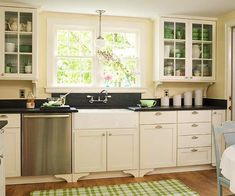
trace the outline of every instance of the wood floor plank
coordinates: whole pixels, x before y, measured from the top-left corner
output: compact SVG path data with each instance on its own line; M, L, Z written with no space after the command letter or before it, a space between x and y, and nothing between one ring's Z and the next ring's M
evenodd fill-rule
M31 191L37 190L54 189L62 188L83 187L94 186L119 184L128 183L148 181L158 180L173 179L177 179L181 181L188 186L193 190L197 192L202 196L217 196L216 175L215 170L205 170L207 171L187 172L175 173L165 174L161 174L145 176L142 178L135 178L131 177L119 178L99 179L89 180L82 180L75 183L58 182L54 183L41 183L37 184L15 185L8 185L6 188L6 196L28 196ZM227 190L224 191L226 195L232 194Z

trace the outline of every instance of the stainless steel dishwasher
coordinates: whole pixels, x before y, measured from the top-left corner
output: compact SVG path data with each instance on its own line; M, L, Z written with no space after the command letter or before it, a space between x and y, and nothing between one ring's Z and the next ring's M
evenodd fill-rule
M28 113L22 114L22 176L54 175L57 174L70 174L72 170L72 160L71 144L72 146L71 137L71 113Z

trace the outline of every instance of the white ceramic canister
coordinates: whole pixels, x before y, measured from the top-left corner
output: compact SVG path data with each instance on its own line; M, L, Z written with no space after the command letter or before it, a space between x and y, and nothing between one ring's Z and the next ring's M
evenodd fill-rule
M169 97L167 96L165 96L161 98L161 106L169 106Z
M173 98L173 106L181 106L181 94L177 95L174 95Z
M193 45L192 48L192 57L195 58L200 58L201 52L200 47L197 43L196 45Z
M195 92L195 104L196 106L200 106L203 105L203 89L196 89Z
M184 94L184 105L187 106L192 106L192 92L190 91L186 92Z

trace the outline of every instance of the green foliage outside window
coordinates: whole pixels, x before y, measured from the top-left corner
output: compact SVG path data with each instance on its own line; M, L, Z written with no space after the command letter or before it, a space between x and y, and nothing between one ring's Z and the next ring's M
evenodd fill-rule
M84 86L92 84L96 76L92 74L95 66L97 66L93 60L93 37L91 31L71 30L57 30L57 45L56 49L57 65L57 84L62 85L73 85ZM134 87L138 85L138 65L136 35L135 33L127 33L110 32L103 34L106 42L105 47L97 51L98 62L103 71L103 86L108 87Z

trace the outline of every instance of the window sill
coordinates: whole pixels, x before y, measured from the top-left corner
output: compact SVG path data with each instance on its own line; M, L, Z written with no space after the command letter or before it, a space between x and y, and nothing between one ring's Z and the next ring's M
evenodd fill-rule
M97 93L105 89L106 90L110 93L145 93L147 89L139 87L131 88L114 88L102 87L98 88L90 87L56 87L47 87L45 88L47 93L64 93L68 92L75 93Z

